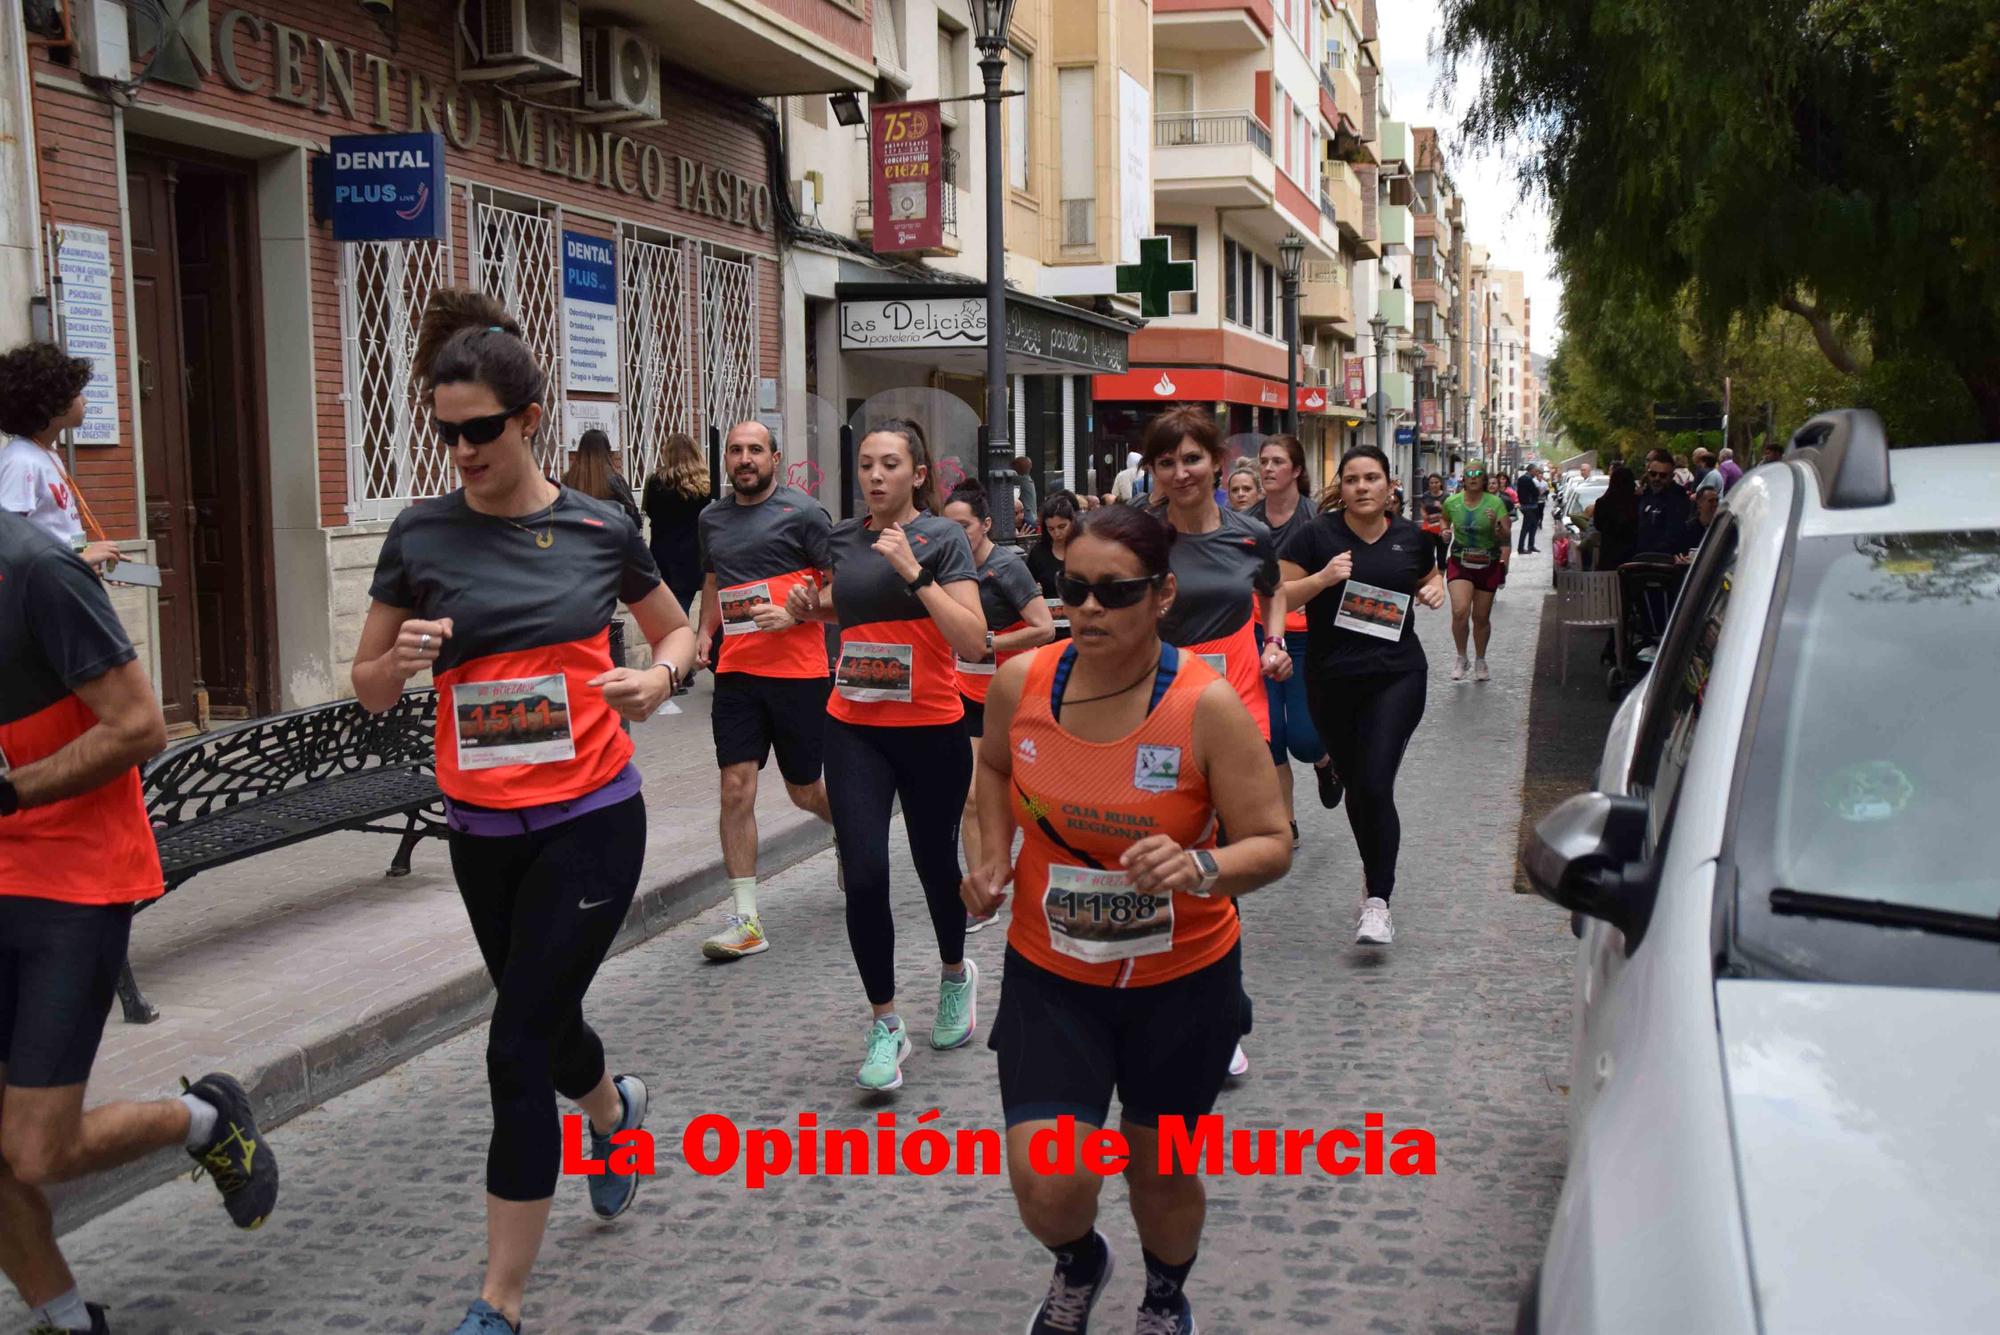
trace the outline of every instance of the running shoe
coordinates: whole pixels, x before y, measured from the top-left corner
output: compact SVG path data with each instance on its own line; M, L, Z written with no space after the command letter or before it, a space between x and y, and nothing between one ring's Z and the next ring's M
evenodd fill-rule
M866 1056L855 1078L856 1085L865 1089L884 1091L900 1088L903 1082L901 1063L913 1050L905 1025L892 1029L879 1019L871 1025Z
M195 1178L206 1173L216 1185L232 1221L241 1229L254 1229L262 1225L275 1205L280 1177L274 1153L261 1136L249 1097L235 1077L214 1071L191 1085L183 1079L183 1089L219 1110L211 1137L203 1146L187 1148L196 1163Z
M1331 810L1339 807L1343 794L1343 783L1334 766L1330 763L1315 768L1315 775L1318 788L1319 798L1324 808Z
M1482 657L1474 663L1472 677L1473 681L1481 683L1490 681L1490 672L1486 661Z
M1469 668L1468 659L1463 655L1457 655L1454 659L1454 664L1451 675L1451 679L1455 684L1466 680Z
M107 1318L107 1308L97 1303L85 1302L91 1322L87 1335L110 1335L110 1328ZM69 1328L59 1327L47 1322L42 1322L29 1329L29 1335L78 1335Z
M1235 1047L1227 1069L1227 1074L1232 1077L1241 1077L1249 1073L1250 1065L1247 1056L1239 1042Z
M974 962L969 958L964 961L964 973L955 979L950 973L942 975L939 999L931 1039L934 1049L947 1050L963 1046L971 1040L976 1026L976 1002L978 971Z
M741 915L733 913L727 916L725 930L703 941L702 950L705 957L713 960L730 961L769 950L769 942L756 915Z
M1296 821L1290 822L1291 840L1291 848L1296 852L1301 846L1301 836L1299 827Z
M1198 1328L1189 1302L1183 1293L1177 1310L1168 1312L1145 1306L1140 1307L1134 1335L1198 1335Z
M1355 940L1357 944L1379 945L1386 946L1393 941L1393 926L1389 905L1386 900L1378 897L1365 898L1359 914Z
M965 931L969 934L976 933L995 921L998 916L997 912L982 916L974 914L967 909L965 919Z
M461 1323L455 1329L452 1335L519 1335L520 1328L510 1324L500 1312L481 1299L473 1303Z
M1114 1270L1114 1258L1107 1242L1099 1232L1097 1236L1103 1251L1102 1266L1094 1278L1084 1283L1070 1283L1058 1266L1053 1273L1046 1296L1032 1317L1026 1329L1026 1335L1080 1335L1087 1330L1089 1317L1097 1300L1109 1283Z
M643 1126L648 1104L648 1091L642 1080L632 1074L614 1077L613 1085L620 1093L623 1110L620 1121L611 1133L601 1135L591 1128L592 1158L608 1162L615 1148L612 1137L618 1131L636 1130ZM613 1173L607 1169L604 1174L587 1178L591 1206L599 1218L609 1220L623 1213L635 1197L639 1176L635 1173Z

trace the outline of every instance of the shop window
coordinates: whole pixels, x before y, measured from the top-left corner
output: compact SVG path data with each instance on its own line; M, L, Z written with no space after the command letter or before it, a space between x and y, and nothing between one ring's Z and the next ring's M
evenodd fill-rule
M1275 268L1270 264L1258 259L1257 264L1259 307L1257 327L1267 336L1274 336L1276 303L1275 296Z
M1033 57L1018 48L1010 48L1006 75L1008 88L1020 95L1006 99L1008 141L1006 146L1010 187L1029 192L1032 148L1030 128L1033 124Z
M433 293L452 284L453 254L448 241L355 242L340 247L340 303L348 473L348 518L355 522L389 518L411 500L447 494L458 482L448 453L438 441L411 367L423 309Z

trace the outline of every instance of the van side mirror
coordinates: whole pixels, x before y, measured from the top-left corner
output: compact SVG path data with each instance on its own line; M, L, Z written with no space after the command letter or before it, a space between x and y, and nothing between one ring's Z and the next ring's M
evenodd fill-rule
M1627 955L1637 948L1649 924L1657 892L1657 880L1642 863L1648 810L1644 799L1591 791L1568 798L1538 824L1522 859L1531 882L1540 895L1575 913L1599 919L1619 928L1625 937Z

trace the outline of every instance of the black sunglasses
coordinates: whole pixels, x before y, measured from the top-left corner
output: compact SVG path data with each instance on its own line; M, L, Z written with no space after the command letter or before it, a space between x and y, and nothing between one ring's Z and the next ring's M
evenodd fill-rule
M524 404L497 414L467 419L457 422L433 421L442 442L448 447L456 447L461 437L474 446L482 446L496 440L504 431L509 420L525 410L530 404Z
M1081 608L1093 595L1104 610L1115 610L1133 606L1143 598L1148 590L1161 582L1161 577L1156 576L1100 581L1093 584L1062 573L1057 579L1058 593L1066 606Z

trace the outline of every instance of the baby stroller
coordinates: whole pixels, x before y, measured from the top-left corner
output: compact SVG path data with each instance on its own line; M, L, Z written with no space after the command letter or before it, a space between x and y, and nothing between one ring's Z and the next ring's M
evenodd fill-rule
M1689 568L1660 553L1646 553L1618 567L1623 632L1618 657L1607 677L1607 693L1614 701L1651 668L1669 618Z

